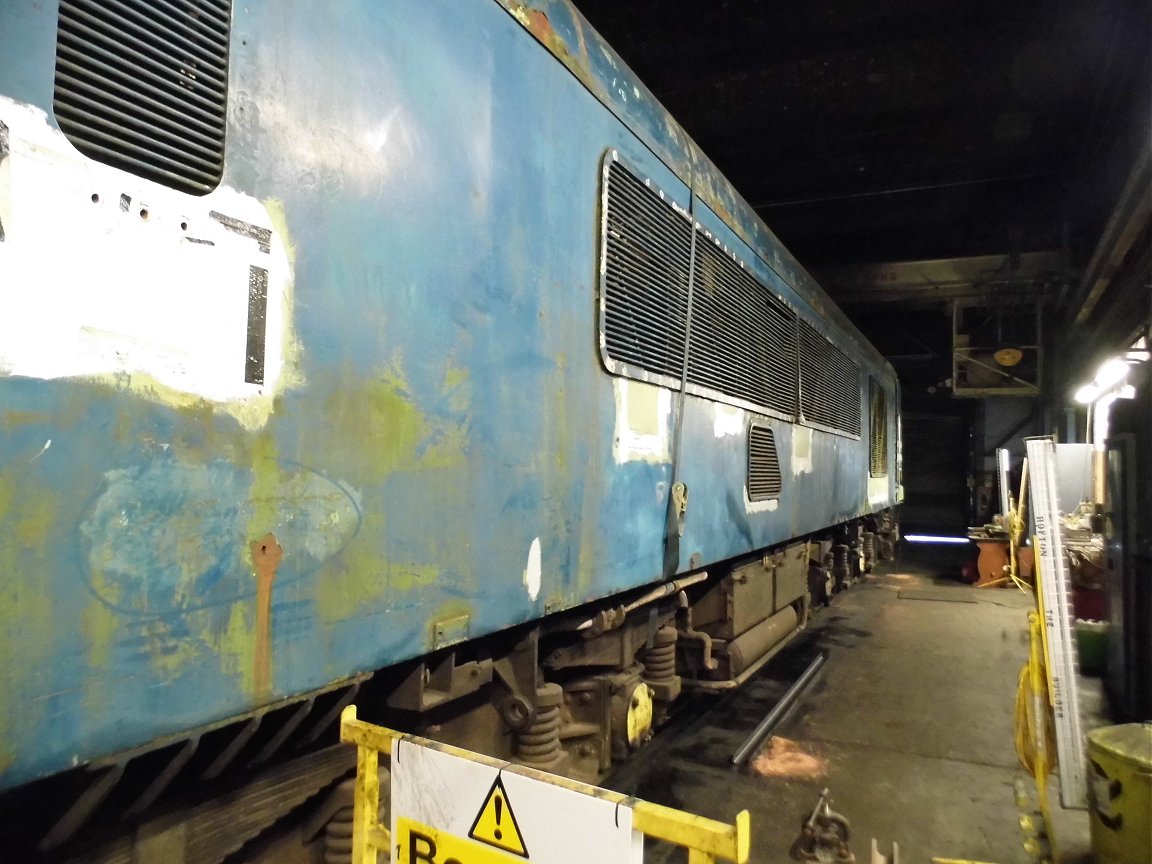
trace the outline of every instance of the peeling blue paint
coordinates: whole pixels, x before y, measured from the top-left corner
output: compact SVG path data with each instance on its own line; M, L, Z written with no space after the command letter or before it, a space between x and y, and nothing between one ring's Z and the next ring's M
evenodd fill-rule
M685 204L688 165L702 178L700 153L565 2L541 2L558 37L605 87L615 73L630 97L620 104L591 93L494 1L351 3L338 15L304 14L298 4L252 0L236 4L225 184L279 206L293 258L296 344L289 358L293 381L258 434L204 404L164 406L114 383L0 377L0 499L33 542L0 537L11 597L0 624L0 788L242 712L416 655L431 648L429 622L447 610L467 609L473 636L661 578L670 463L614 460L616 408L612 382L597 357L596 300L601 159L613 147ZM683 474L692 490L679 569L698 551L707 565L858 514L866 494L866 444L814 432L811 474L787 475L780 509L748 513L743 506L745 438L713 436L712 402L686 399ZM0 91L50 111L56 5L0 5ZM744 243L758 275L800 308L819 307L817 294L766 264L779 246L708 166L715 207L737 213L735 231L701 211L732 247ZM271 592L271 694L258 695L246 676L254 638L254 580L247 544L272 531L285 552ZM540 538L541 590L532 598L522 580L530 547ZM776 427L782 466L791 458L791 433Z

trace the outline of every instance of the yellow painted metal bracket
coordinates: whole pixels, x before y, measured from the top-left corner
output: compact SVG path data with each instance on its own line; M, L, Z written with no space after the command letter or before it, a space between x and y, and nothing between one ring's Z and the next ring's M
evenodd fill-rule
M401 740L628 807L633 811L633 828L648 836L687 848L689 864L714 864L719 861L747 864L750 853L750 816L748 810L740 811L732 825L637 799L618 793L448 745L374 725L358 719L355 705L348 705L341 714L340 741L357 746L357 772L354 801L352 864L375 864L377 853L389 851L391 835L379 819L380 796L378 770L380 754L391 755L395 741Z
M748 861L750 850L750 815L746 809L737 814L735 823L731 825L637 799L630 799L633 812L633 828L647 835L687 848L689 852L689 864L707 864L719 860L728 860L741 864Z

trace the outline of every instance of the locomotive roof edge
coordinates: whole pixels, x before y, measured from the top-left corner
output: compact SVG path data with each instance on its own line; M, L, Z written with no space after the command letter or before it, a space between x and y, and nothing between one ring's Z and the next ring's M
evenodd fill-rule
M792 254L677 121L604 38L588 22L570 0L539 0L529 3L518 0L495 0L625 125L747 244L751 251L798 293L817 314L834 323L857 352L886 371L893 381L898 380L894 369Z

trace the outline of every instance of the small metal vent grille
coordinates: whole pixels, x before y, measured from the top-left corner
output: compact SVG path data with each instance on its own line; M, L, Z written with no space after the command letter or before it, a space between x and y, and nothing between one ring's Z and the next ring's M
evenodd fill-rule
M766 427L752 425L749 430L748 445L748 480L747 484L749 500L760 501L778 497L781 493L782 485L781 475L773 431Z
M702 232L698 232L695 280L693 288L691 341L688 379L690 383L715 389L720 392L791 417L796 414L796 316L765 287Z
M54 111L61 129L82 154L182 191L203 194L218 186L223 170L231 0L60 0L55 82Z
M870 378L870 453L869 474L875 478L888 475L888 445L887 394L883 387L874 379Z
M678 379L682 373L688 299L688 276L690 261L690 222L650 187L614 160L608 170L604 251L604 314L603 327L606 352L612 360Z
M858 367L845 355L807 322L800 321L800 358L801 408L805 421L853 436L859 436L861 424L860 409L860 384Z

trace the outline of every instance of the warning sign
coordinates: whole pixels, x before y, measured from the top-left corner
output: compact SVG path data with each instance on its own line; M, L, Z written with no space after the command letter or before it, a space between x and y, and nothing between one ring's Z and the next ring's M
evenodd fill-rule
M467 836L525 858L529 857L514 814L508 802L508 797L499 774L489 792Z
M405 864L510 864L524 860L504 852L401 817L394 832L394 850L392 860Z
M476 761L398 738L393 745L391 765L392 804L391 809L392 862L401 864L637 864L643 861L643 835L632 830L632 811L629 806L531 777L497 764Z

